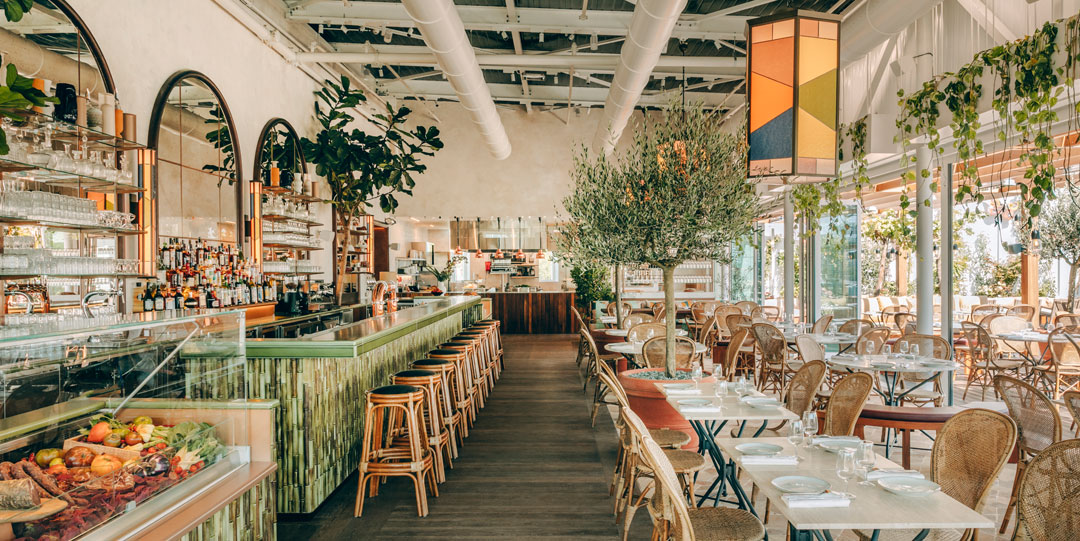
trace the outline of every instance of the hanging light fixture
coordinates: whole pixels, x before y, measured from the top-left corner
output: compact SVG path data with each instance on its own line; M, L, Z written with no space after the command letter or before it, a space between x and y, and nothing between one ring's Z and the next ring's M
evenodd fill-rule
M455 256L461 256L464 252L460 244L461 229L460 228L460 218L455 217L455 222L457 226L456 231L456 235L458 238L457 246L454 252Z
M476 251L475 256L478 260L483 258L483 253L480 244L480 238L479 233L480 225L481 221L479 217L476 220L475 236L476 238Z
M824 180L837 174L837 120L840 17L834 15L796 10L748 21L748 66L747 99L749 114L749 175L754 176L780 176L793 175Z
M518 218L518 247L515 253L514 252L514 257L519 259L524 258L524 253L522 249L523 238L523 234L522 221L520 215Z
M543 247L544 231L543 223L543 219L541 216L538 220L540 226L539 243L539 249L536 256L536 259L541 259L545 258L545 255Z
M503 259L504 255L501 249L501 235L502 231L501 226L501 218L496 218L497 224L497 229L500 235L497 239L497 249L493 255L493 259Z

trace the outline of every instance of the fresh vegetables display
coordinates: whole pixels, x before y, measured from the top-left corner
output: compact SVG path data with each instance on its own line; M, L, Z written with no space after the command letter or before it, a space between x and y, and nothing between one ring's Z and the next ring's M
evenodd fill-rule
M133 502L139 503L225 456L226 449L210 423L185 421L174 426L158 425L149 417L139 416L126 423L106 413L92 416L88 426L79 430L79 436L65 442L65 449L44 448L17 462L0 462L0 488L10 481L12 495L6 497L0 490L0 506L7 500L12 505L55 498L63 498L69 505L62 511L45 519L13 525L19 541L64 541L75 537L124 510Z

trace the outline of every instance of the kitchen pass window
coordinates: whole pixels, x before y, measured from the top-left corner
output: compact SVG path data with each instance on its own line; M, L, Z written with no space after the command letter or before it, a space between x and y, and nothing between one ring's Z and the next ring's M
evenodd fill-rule
M537 259L537 272L538 280L542 282L556 282L560 281L560 273L558 261L549 253L545 253L545 258Z

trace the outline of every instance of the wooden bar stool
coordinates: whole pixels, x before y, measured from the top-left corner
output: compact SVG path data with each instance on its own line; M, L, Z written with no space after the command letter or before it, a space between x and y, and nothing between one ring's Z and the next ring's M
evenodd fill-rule
M449 432L445 427L442 416L443 407L442 400L442 378L439 373L431 370L412 369L397 372L392 378L394 384L410 385L422 388L425 394L424 419L427 431L427 440L429 444L435 451L435 469L437 482L445 482L446 478L445 468L452 468L453 442ZM404 437L395 441L395 445L406 447L409 443ZM446 462L445 467L443 462L444 457Z
M410 367L422 370L430 370L440 373L442 381L440 387L443 422L456 445L452 446L453 458L458 458L457 446L464 444L464 439L468 434L467 424L461 410L457 408L458 382L457 370L453 363L449 361L433 359L422 359L412 362Z
M478 331L484 333L484 338L487 349L489 363L491 367L493 379L498 380L501 373L501 365L499 362L499 356L497 350L496 327L489 325L475 325L462 333L476 332Z
M483 365L481 359L481 349L479 343L474 339L467 337L455 337L450 341L440 344L440 348L456 350L464 352L467 355L468 365L473 376L474 394L477 400L478 409L484 409L486 398L489 393L488 382L486 375L483 371Z
M475 421L480 398L476 395L475 384L475 378L467 354L456 349L449 349L439 348L429 352L428 358L453 362L460 381L463 397L459 397L457 405L466 415L467 421L470 427Z
M494 350L501 366L503 361L503 350L501 338L501 321L492 319L488 319L475 322L474 325L478 325L493 328L493 334L495 346Z
M485 380L486 387L485 391L490 395L490 390L494 387L495 377L495 369L493 369L494 359L487 341L488 335L485 331L473 330L463 330L452 339L459 340L463 339L476 341L478 346L478 353L476 357L478 364L479 372Z
M400 476L411 478L414 485L419 517L426 516L428 512L425 479L433 495L437 497L438 493L434 468L434 455L428 443L422 423L424 412L424 392L422 388L409 385L388 385L365 391L366 406L359 481L354 516L361 517L365 494L369 490L372 497L377 496L379 483L389 477ZM408 447L394 447L394 433L408 435Z

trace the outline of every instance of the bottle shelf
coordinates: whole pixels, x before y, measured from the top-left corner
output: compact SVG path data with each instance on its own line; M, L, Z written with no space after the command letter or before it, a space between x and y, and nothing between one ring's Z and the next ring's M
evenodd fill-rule
M0 173L24 173L11 176L17 179L39 183L50 187L75 188L96 193L119 194L140 193L144 191L143 187L118 182L92 176L80 175L71 172L53 169L43 166L17 161L8 157L0 157Z
M324 225L324 224L308 219L292 217L284 215L274 214L263 214L262 219L267 222L286 222L293 221L305 224L310 227L315 227Z
M96 129L80 126L69 122L56 119L48 115L31 110L4 107L0 109L4 114L19 118L51 130L52 141L69 142L75 145L80 144L83 138L86 137L86 147L79 150L100 151L124 151L144 149L148 147L137 142L111 135Z
M278 243L263 243L263 248L273 248L285 250L306 251L313 251L322 250L322 247L317 247Z
M51 229L60 230L79 231L91 234L98 234L106 236L119 235L140 235L146 232L145 230L109 227L98 225L89 225L68 223L9 216L0 216L0 225L7 226L26 226L45 227Z

